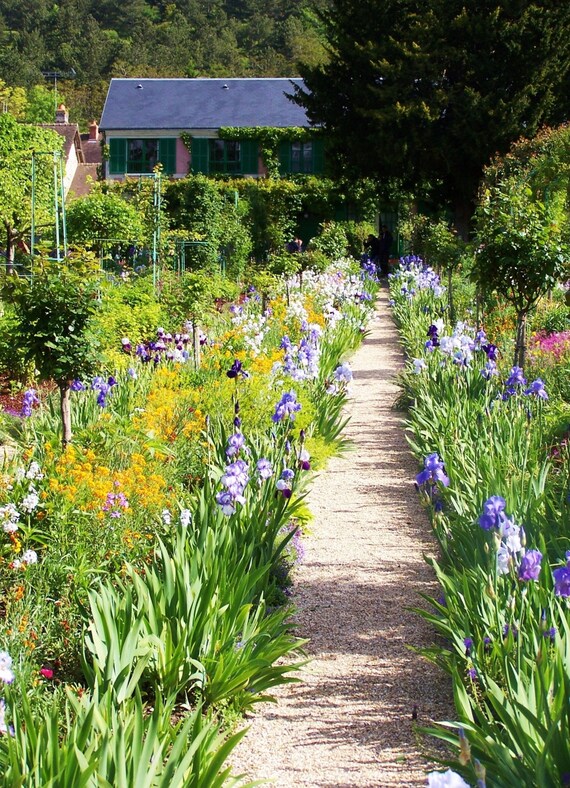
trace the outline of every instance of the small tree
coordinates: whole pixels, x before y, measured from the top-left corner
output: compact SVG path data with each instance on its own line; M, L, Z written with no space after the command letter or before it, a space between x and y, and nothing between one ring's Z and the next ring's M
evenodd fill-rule
M523 367L525 359L527 318L541 296L554 286L564 272L570 250L564 240L567 218L564 193L553 194L546 200L542 201L520 177L508 176L500 179L483 193L477 213L477 238L480 245L476 255L476 275L482 291L496 290L515 308L517 319L514 364Z
M63 264L45 259L35 264L33 280L8 277L3 282L3 297L15 304L18 321L16 341L20 344L27 358L34 363L40 380L45 381L53 380L59 389L62 426L62 443L64 448L70 443L72 436L70 398L70 387L73 380L92 373L98 362L97 350L99 343L92 327L92 318L99 308L100 273L98 264L93 255L84 251L72 254Z
M137 208L117 194L94 191L89 195L71 202L67 209L66 215L68 238L72 244L79 244L99 250L101 245L101 241L109 239L138 243L144 238L143 218Z

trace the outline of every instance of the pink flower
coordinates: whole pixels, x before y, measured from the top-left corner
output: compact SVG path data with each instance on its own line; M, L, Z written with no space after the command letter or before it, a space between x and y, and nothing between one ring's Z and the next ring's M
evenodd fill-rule
M40 675L44 678L49 680L53 679L54 674L53 670L47 667L43 666L39 671Z

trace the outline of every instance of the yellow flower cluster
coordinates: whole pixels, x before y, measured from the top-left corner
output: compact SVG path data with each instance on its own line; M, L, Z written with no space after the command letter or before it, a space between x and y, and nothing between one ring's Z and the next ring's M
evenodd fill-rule
M71 444L55 463L55 471L49 480L48 485L52 493L60 496L67 502L87 511L96 511L99 517L104 518L103 506L109 494L121 492L125 495L131 508L139 503L146 508L155 509L165 507L167 500L165 479L161 474L153 472L144 456L138 453L131 455L131 466L118 472L98 463L95 453L89 449L77 449Z
M322 328L324 328L326 324L325 318L319 308L315 306L314 299L312 295L307 295L305 299L305 308L307 312L307 319L309 323L318 325Z
M278 349L273 351L268 355L263 355L253 356L253 353L247 369L253 374L258 374L265 375L270 373L275 363L283 360L284 354L284 350Z

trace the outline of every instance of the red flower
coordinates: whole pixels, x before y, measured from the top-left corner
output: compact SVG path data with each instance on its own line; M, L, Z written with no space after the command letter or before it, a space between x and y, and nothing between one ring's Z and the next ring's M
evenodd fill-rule
M46 679L50 680L52 679L54 675L54 671L51 669L46 667L42 667L39 672L41 676L45 678Z

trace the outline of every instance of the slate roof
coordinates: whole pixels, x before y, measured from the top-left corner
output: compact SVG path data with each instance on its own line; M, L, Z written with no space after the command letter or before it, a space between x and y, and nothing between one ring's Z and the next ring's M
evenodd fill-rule
M72 147L75 145L77 152L79 162L83 161L83 156L78 124L72 123L57 123L55 124L39 124L44 128L54 131L64 138L64 143L63 152L66 162L68 158Z
M303 86L303 79L257 78L134 79L111 79L99 127L104 131L121 130L182 130L217 129L224 126L249 127L289 127L310 125L304 109L291 101L287 96L294 94L294 84Z

